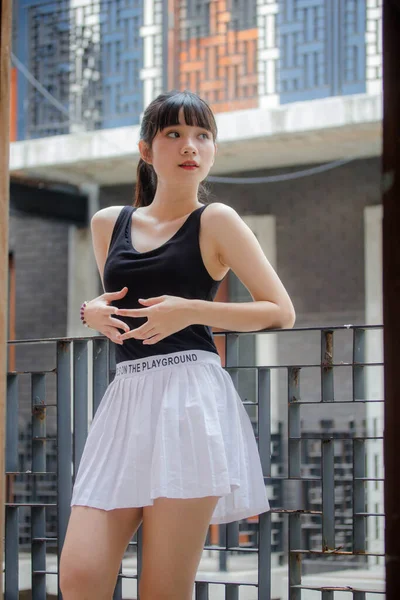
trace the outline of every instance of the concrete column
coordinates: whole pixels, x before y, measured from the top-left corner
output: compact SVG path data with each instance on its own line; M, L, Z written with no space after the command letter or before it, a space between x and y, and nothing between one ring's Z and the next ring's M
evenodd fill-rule
M82 193L88 195L88 226L83 228L72 225L69 228L69 250L68 273L68 311L67 336L85 336L98 334L93 330L85 327L80 323L80 306L84 300L89 300L99 295L99 284L100 280L93 250L90 226L90 219L99 208L99 186L95 184L85 184L80 187Z
M274 216L268 215L250 215L242 217L258 239L264 253L275 270L276 268L276 220ZM266 334L257 334L256 339L256 366L277 365L277 334L264 333ZM276 369L271 372L271 422L272 432L276 431L279 418L277 375ZM286 411L286 403L284 409Z
M364 209L365 251L365 304L366 324L383 324L382 264L382 220L383 214L382 205L368 207ZM366 443L367 455L367 477L384 477L383 446L382 440L371 440ZM384 374L383 367L366 367L366 399L384 399ZM384 552L384 523L382 518L369 517L368 522L368 552ZM368 436L383 436L383 403L368 402L366 405L367 423ZM366 363L383 362L383 332L380 330L368 332L366 336ZM370 481L367 485L367 512L384 513L383 481L377 485ZM370 557L369 561L371 565L384 564L381 558Z

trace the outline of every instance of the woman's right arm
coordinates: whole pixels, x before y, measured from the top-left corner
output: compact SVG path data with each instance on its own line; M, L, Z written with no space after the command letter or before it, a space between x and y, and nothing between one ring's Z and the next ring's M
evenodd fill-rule
M119 319L112 316L115 312L116 308L108 304L114 300L121 299L126 293L129 288L125 287L117 292L105 292L92 300L88 301L84 311L84 319L89 327L98 331L103 334L116 343L123 343L118 338L120 328L124 331L129 331L128 325ZM121 206L112 206L97 211L91 218L91 228L93 249L98 269L104 291L104 268L110 243L112 233L115 223L122 208Z

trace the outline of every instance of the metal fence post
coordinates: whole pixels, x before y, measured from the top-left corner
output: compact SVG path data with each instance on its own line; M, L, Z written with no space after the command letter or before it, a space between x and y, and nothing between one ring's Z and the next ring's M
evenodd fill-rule
M334 440L330 438L328 439L322 439L322 446L321 450L322 454L322 551L334 550L335 546L335 498L334 475ZM323 403L329 402L334 403L334 381L333 364L334 334L332 330L323 330L321 333L321 391L322 395L321 399Z
M258 445L264 479L271 476L271 373L269 368L259 368L257 382L258 404ZM259 536L258 569L258 598L264 600L271 600L271 511L259 515Z
M70 511L70 504L72 485L72 442L71 417L71 341L57 341L57 436L58 440L57 449L57 497L58 513L57 517L58 521L58 566L60 563L60 558L68 523ZM59 582L59 568L58 571L58 590L60 595Z
M36 473L46 471L46 409L43 405L46 401L45 376L43 373L33 373L31 378L32 382L32 418L33 422L32 431L32 470L33 502L38 502L36 485L37 481ZM32 564L32 600L46 600L46 516L45 507L40 505L31 507L31 542Z
M301 435L300 412L300 369L297 367L288 367L288 479L300 479L301 475ZM301 514L292 512L289 516L289 591L288 589L289 600L301 600L301 590L293 586L301 585L301 569L302 555L294 551L301 549Z
M19 596L19 559L18 555L19 547L18 506L14 505L8 506L10 499L6 496L10 493L6 485L5 528L5 551L4 555L5 569L5 597L8 600L18 600ZM19 469L18 452L18 413L19 409L18 396L18 373L9 373L7 376L7 399L6 422L6 454L5 459L6 471L8 474L17 473ZM12 476L12 474L5 479L7 483Z
M226 549L225 551L221 550L219 553L219 567L221 571L227 571L227 548L232 547L239 546L239 526L238 521L219 525L219 544ZM229 374L232 380L236 390L238 390L239 378L239 370L234 367L239 367L239 335L228 333L226 335L226 366L229 370Z

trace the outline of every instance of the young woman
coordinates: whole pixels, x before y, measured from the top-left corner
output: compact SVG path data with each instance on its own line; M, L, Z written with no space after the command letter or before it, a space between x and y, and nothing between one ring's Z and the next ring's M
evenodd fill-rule
M174 91L158 96L148 107L143 116L139 146L141 157L138 167L135 204L101 209L91 220L94 250L105 293L84 305L85 324L109 337L116 345L116 375L108 387L93 419L74 485L71 513L60 564L61 588L64 600L111 600L120 565L130 539L143 521L143 561L139 586L140 600L191 600L195 578L210 523L228 523L270 510L252 425L228 373L223 369L210 327L236 331L256 331L268 328L292 328L295 318L292 302L253 234L234 209L222 203L200 203L202 184L215 160L217 127L210 107L194 93ZM252 294L253 302L239 303L213 302L217 289L230 268Z

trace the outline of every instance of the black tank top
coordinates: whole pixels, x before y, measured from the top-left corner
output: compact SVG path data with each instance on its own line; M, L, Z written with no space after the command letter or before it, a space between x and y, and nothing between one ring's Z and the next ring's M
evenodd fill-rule
M206 269L201 256L199 241L200 222L201 214L208 205L204 205L194 210L179 229L168 241L157 248L146 252L138 252L132 245L131 233L132 223L131 217L136 208L129 205L123 207L115 223L113 230L103 274L105 292L116 292L127 286L128 290L123 298L110 304L120 308L145 308L138 302L138 298L149 298L166 294L183 297L189 299L213 300L221 282L213 279ZM175 333L152 345L146 345L134 338L126 339L122 345L115 344L116 363L148 356L190 350L204 350L218 353L210 326L195 324ZM147 321L146 317L138 318L117 316L132 329L138 327Z

